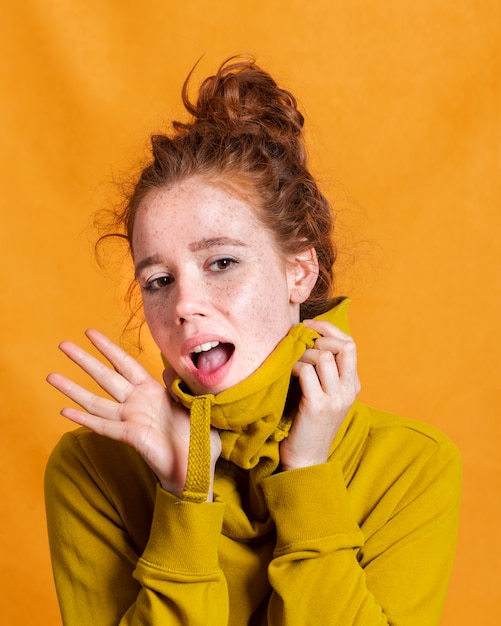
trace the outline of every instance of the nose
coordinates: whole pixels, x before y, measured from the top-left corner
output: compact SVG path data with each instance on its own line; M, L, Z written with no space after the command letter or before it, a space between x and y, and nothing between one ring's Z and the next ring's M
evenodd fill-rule
M176 324L182 325L186 322L198 317L205 317L208 312L210 304L206 282L200 277L189 276L178 276L175 285L175 298L174 311Z

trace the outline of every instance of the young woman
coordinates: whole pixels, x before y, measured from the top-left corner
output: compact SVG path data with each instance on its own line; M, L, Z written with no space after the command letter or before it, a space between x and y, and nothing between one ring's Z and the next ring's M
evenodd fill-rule
M347 333L346 299L331 299L334 256L331 209L308 170L302 135L303 119L292 96L252 62L232 60L203 82L196 105L188 100L186 83L182 98L193 120L174 124L173 135L152 137L153 160L143 171L119 221L117 235L127 237L148 327L165 360L164 385L153 379L134 359L95 329L86 336L112 366L107 367L76 344L64 341L59 347L113 398L99 397L59 374L49 374L48 381L82 408L64 408L61 414L83 427L65 435L50 458L45 478L49 535L56 585L65 626L252 625L420 626L438 624L456 543L460 473L458 451L443 435L431 427L368 408L355 400L359 390L354 342Z

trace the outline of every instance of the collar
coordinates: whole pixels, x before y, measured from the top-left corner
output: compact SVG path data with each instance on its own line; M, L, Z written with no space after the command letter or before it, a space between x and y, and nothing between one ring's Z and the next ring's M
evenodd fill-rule
M256 482L273 473L279 465L279 442L287 436L294 418L294 405L289 412L287 401L292 399L294 382L291 378L292 367L307 349L312 347L319 334L300 323L293 327L262 365L250 376L236 385L218 394L191 395L179 377L173 382L172 392L190 412L190 441L187 477L182 499L201 503L206 500L210 484L210 427L218 428L222 444L222 458L245 470L254 470ZM331 310L315 318L328 321L349 333L347 317L349 299L345 299Z

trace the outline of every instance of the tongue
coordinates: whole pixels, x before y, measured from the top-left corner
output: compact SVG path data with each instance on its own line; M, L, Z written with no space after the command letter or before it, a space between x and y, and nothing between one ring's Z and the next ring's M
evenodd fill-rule
M205 352L200 353L197 363L197 367L200 371L208 373L214 372L225 364L230 357L232 348L230 344L219 344L219 345Z

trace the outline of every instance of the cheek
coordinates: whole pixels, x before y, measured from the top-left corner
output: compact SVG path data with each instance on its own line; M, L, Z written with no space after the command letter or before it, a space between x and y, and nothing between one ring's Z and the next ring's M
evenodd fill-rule
M274 347L289 331L292 325L289 299L287 285L281 279L270 277L265 289L255 290L252 296L252 301L249 305L247 313L250 327L254 328L256 335L256 341L269 347Z
M161 332L166 330L168 326L168 318L169 316L167 303L152 299L147 297L143 299L143 309L146 323L155 341Z

